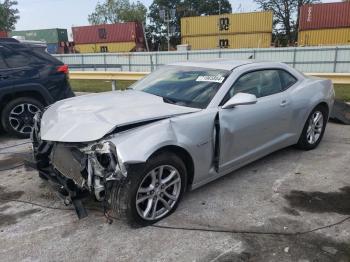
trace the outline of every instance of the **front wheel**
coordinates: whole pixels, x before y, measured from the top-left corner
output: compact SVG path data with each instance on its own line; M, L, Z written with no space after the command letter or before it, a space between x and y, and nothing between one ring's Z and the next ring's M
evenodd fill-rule
M306 122L301 135L298 142L296 146L301 149L306 150L311 150L317 147L321 141L323 137L325 130L327 122L328 116L328 111L326 107L321 105L319 105L311 112Z
M183 162L179 157L172 153L164 153L155 156L148 160L142 171L141 169L138 173L134 172L128 173L128 178L126 182L121 185L116 186L112 189L111 200L111 206L113 211L117 211L118 216L127 219L130 224L149 225L154 223L168 216L175 211L184 193L186 185L186 179L187 175L185 166Z

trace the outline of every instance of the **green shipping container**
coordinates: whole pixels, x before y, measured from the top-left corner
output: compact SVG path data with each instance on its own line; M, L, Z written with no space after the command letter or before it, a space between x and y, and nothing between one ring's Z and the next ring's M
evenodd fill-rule
M40 41L44 41L47 43L52 43L67 42L68 40L68 34L66 29L59 29L55 28L57 29L48 29L32 30L18 31L14 31L10 32L10 36L21 36L25 37L25 40Z

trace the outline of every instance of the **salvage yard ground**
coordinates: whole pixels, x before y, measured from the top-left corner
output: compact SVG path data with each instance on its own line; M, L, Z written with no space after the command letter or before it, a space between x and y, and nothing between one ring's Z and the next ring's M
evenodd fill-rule
M350 126L329 123L323 142L316 150L305 152L290 148L279 151L186 195L176 212L155 226L142 228L131 228L122 221L115 220L112 224L108 224L100 209L96 210L96 202L88 199L86 205L93 208L85 219L79 221L71 207L65 207L48 183L40 179L34 170L21 167L3 171L22 164L23 158L30 155L30 144L25 144L17 147L5 148L26 141L9 138L5 134L0 135L0 176L0 261L195 261L350 261L350 220L346 220L350 215ZM293 234L297 232L306 232L301 234Z
M97 80L70 80L71 84L72 87L75 92L102 92L111 91L111 82L109 81ZM350 85L335 85L336 97L338 99L350 102ZM117 84L117 89L124 89L131 85L134 81L118 81Z

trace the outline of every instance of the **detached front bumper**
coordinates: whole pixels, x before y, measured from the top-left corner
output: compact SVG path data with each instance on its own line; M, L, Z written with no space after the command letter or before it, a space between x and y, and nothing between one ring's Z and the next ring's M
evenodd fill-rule
M87 217L87 213L80 199L93 195L97 201L103 202L105 207L109 202L111 187L116 183L120 182L126 178L127 174L126 168L118 157L116 148L112 142L108 141L102 141L98 143L89 144L77 143L61 143L49 141L42 141L40 138L40 115L35 116L35 124L32 136L34 159L34 166L38 171L40 176L59 185L61 193L64 192L61 196L65 199L65 203L72 203L74 206L79 218Z

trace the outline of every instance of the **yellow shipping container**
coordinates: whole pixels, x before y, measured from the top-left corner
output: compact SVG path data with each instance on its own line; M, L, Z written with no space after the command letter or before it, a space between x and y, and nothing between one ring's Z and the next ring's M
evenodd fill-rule
M120 42L118 43L106 43L86 44L77 44L75 47L76 51L80 52L81 53L96 53L107 52L111 53L116 52L128 52L133 51L136 47L136 46L135 42Z
M324 29L314 30L300 31L298 35L298 41L300 46L308 46L331 45L349 45L350 43L350 28L338 28L334 29Z
M231 35L209 36L200 36L182 37L182 44L186 44L190 45L193 50L208 49L222 48L266 48L270 47L272 40L272 33L256 33L252 34L235 34Z
M219 34L247 33L259 33L263 32L268 33L272 33L273 21L273 13L269 11L267 12L260 12L244 13L228 14L205 16L189 17L181 18L181 34L184 38L184 36L205 36Z

